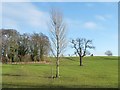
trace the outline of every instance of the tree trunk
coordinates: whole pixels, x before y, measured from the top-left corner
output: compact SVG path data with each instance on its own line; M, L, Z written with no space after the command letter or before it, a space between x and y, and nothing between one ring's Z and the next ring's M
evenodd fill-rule
M59 39L57 34L57 55L56 68L56 78L59 78Z
M80 66L82 66L82 56L80 56Z
M56 78L59 78L59 58L57 58L56 65Z
M40 60L43 61L44 61L43 49L41 49L40 52Z

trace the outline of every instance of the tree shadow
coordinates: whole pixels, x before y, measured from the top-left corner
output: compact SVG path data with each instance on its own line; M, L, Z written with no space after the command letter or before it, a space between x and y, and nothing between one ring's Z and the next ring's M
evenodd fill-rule
M47 85L49 84L43 85L34 85L26 84L22 85L24 84L18 85L19 84L14 84L10 83L12 84L8 83L10 84L2 84L3 88L40 88L38 89L43 88L67 88L65 86L57 85L58 86L50 85L51 84Z
M53 85L50 83L51 84L41 85L35 85L25 84L21 84L21 85L9 83L10 84L2 84L4 90L4 88L16 88L21 90L21 88L24 88L22 90L28 88L26 89L30 88L32 90L33 88L36 89L40 90L44 90L47 89L45 90L53 89L51 90L56 90L60 89L61 90L62 87L62 90L64 90L68 89L68 90L77 88L81 90L83 87L83 89L86 88L102 88L100 86L96 86L92 85L94 86L88 85L73 85L69 86L57 85Z
M13 74L2 74L2 76L21 76L23 75Z
M76 60L70 57L65 57L65 59L73 61L77 61Z
M100 57L103 58L105 60L118 60L118 58L116 57L109 57L105 56L107 57Z

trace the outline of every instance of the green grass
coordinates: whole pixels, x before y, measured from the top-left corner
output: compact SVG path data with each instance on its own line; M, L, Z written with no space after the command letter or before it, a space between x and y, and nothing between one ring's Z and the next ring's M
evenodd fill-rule
M21 65L17 65L3 64L2 67L2 81L3 79L2 86L4 88L37 88L46 87L51 88L49 87L66 88L118 88L118 58L116 57L97 57L93 56L95 57L84 57L83 62L84 66L79 67L79 59L78 57L74 57L68 58L66 57L61 59L60 64L60 77L59 79L55 79L49 78L51 75L51 68L53 68L53 73L55 76L55 62L53 59L53 65L41 64L33 64Z

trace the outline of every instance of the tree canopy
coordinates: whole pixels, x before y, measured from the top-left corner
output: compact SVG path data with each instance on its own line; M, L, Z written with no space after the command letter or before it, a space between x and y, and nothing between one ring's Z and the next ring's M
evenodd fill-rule
M43 61L44 59L44 57L48 55L50 49L50 45L49 38L45 35L43 33L39 33L27 34L28 33L20 34L17 30L11 29L1 29L0 31L2 35L2 45L1 50L3 59L5 59L2 61L7 62L22 61L24 61L23 57L26 56L30 57L32 61L37 61L35 60L40 61L40 60Z

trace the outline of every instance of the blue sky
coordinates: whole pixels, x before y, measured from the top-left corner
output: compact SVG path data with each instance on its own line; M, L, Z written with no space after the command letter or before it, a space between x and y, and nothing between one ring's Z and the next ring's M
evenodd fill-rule
M116 2L73 2L61 2L57 3L49 2L29 2L25 3L19 2L15 3L11 2L11 3L6 2L2 3L2 27L0 25L0 28L11 28L18 30L21 33L26 33L41 32L49 36L47 25L47 22L49 22L49 11L51 7L56 7L60 9L63 13L64 15L64 19L67 24L67 37L68 41L79 37L93 40L93 44L96 48L95 50L91 50L89 51L95 55L101 55L103 56L105 51L107 50L111 50L113 53L113 55L118 55L118 3ZM72 48L71 47L70 42L66 50L65 54L72 54L74 53Z

